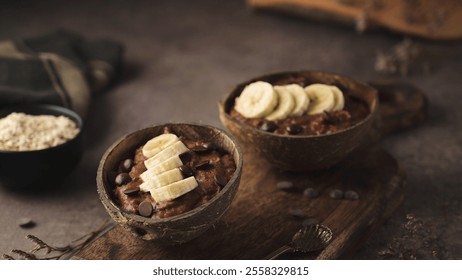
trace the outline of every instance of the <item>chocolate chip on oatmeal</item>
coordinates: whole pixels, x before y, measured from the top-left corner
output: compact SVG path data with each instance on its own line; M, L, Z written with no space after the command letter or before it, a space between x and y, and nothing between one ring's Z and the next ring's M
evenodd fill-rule
M259 125L259 129L268 132L273 132L278 128L275 122L271 121L264 121Z
M194 174L193 170L187 165L183 165L179 167L179 169L184 176L186 177L193 176Z
M137 194L140 190L139 186L135 185L134 186L130 186L126 188L123 192L124 194L129 195Z
M204 160L200 162L195 165L195 168L198 169L205 169L211 166L210 160Z
M286 129L289 134L293 135L300 134L303 130L303 129L300 125L295 124L288 126Z
M116 185L122 185L126 184L131 181L131 178L128 173L121 173L116 176L115 181Z
M220 170L219 172L218 170L214 176L214 179L217 184L222 187L224 187L227 183L227 179L223 170Z
M330 198L335 199L342 199L344 194L345 193L341 190L339 189L335 189L331 191L330 192L329 194Z
M129 172L133 166L134 165L134 161L131 159L127 159L122 162L121 167L122 171L127 172Z
M204 152L208 150L208 148L204 145L197 145L189 149L192 150L190 151L201 153L199 152Z
M150 217L152 214L154 209L150 201L145 200L139 204L138 211L140 215L146 217Z
M356 191L350 190L349 190L345 192L344 197L345 199L352 200L357 200L359 199L359 195Z

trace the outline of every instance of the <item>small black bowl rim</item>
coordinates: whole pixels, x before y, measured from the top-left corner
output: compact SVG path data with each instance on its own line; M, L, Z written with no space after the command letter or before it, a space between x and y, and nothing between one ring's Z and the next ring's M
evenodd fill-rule
M18 151L12 151L0 150L0 154L25 154L46 152L59 149L66 145L70 142L77 138L82 134L83 126L83 120L77 113L70 109L61 106L48 104L27 104L23 105L18 105L10 107L7 107L0 109L0 118L6 117L9 114L14 112L21 113L31 114L36 115L47 115L47 113L55 113L55 115L62 115L68 117L73 121L74 121L79 129L79 132L72 138L61 144L51 147L43 149L38 150ZM44 111L39 113L30 113L31 110Z
M219 102L219 106L222 106L223 112L227 118L233 122L248 128L264 135L272 136L277 138L300 139L313 139L326 137L338 134L341 134L354 129L359 126L360 126L368 121L378 112L379 101L378 98L377 90L369 85L365 83L359 81L348 76L331 72L324 71L310 70L302 70L298 71L287 71L271 73L267 74L248 80L237 85L228 93L224 100ZM285 75L295 75L303 73L320 73L337 77L345 78L363 86L371 89L371 91L375 97L375 105L370 113L363 119L357 123L351 126L332 133L327 134L315 135L282 135L270 132L263 131L250 125L246 123L241 122L232 117L226 110L226 102L230 97L231 93L232 93L238 88L249 84L253 82L261 80L272 76Z
M221 191L210 200L203 204L189 211L175 216L155 219L144 217L139 215L126 212L117 205L111 197L105 186L101 186L103 193L99 194L106 196L106 199L110 202L111 206L118 210L124 216L134 220L134 221L151 224L161 223L167 221L172 222L190 217L196 213L200 212L220 197L219 194L230 188L232 183L234 182L242 171L243 163L243 155L238 141L228 132L215 126L191 122L168 122L166 123L154 124L150 126L142 128L126 134L119 138L107 149L102 158L106 158L112 151L116 147L121 144L123 140L132 135L156 127L160 127L168 125L180 125L199 126L218 130L231 140L234 144L239 155L239 162L236 162L236 169L229 182L225 185ZM104 165L101 161L98 168L98 176L103 174L103 169ZM103 178L99 178L102 182L104 184Z

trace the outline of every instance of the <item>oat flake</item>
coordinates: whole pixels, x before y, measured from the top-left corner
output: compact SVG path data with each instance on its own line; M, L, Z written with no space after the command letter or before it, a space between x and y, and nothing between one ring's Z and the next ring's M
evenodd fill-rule
M27 151L44 149L62 144L73 138L78 134L79 130L75 123L75 122L64 116L41 115L35 116L22 113L12 113L4 118L0 119L0 150L9 151Z

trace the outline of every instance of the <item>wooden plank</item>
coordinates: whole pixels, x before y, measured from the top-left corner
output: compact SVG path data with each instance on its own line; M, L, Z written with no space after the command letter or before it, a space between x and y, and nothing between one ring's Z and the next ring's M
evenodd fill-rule
M454 40L462 38L462 30L460 27L462 23L462 3L452 0L435 1L427 0L421 0L415 3L406 3L406 1L396 0L383 1L363 0L346 1L332 0L247 0L247 4L254 9L270 10L279 11L327 22L337 22L356 25L358 30L377 26L382 27L398 32L412 35L434 40Z
M339 167L330 170L308 174L298 174L282 173L273 169L265 163L254 159L247 154L245 158L246 163L239 191L231 207L218 224L197 239L185 244L173 246L162 246L136 239L118 226L108 232L78 254L78 257L85 259L260 259L290 241L294 233L301 227L302 219L296 219L289 214L289 209L302 209L308 217L314 218L331 228L334 234L333 241L325 250L316 254L297 256L326 259L334 259L349 255L356 249L357 245L370 230L382 223L383 219L388 217L403 199L404 175L393 158L387 153L379 148L375 148L363 157L358 154L356 158L350 159ZM357 191L360 195L360 199L355 201L330 199L329 192L334 188ZM276 189L276 183L281 180L291 180L297 188L294 192L286 192ZM319 190L320 194L318 198L310 199L302 195L303 189L309 186Z
M162 246L137 239L117 225L85 248L75 257L83 259L261 259L285 244L289 243L293 235L301 226L303 219L296 219L289 214L290 209L302 209L307 217L316 219L332 229L334 236L332 242L323 251L309 254L292 253L281 256L285 258L336 259L350 257L367 238L403 201L403 187L405 183L405 175L395 160L377 144L357 152L339 166L321 172L303 173L278 172L265 162L255 158L248 152L244 152L244 167L240 186L236 197L228 211L218 223L203 235L188 243L175 246ZM389 80L370 82L379 92L382 121L381 131L383 135L414 127L425 119L427 101L423 92L410 84ZM345 200L334 200L329 197L329 192L336 188L344 190L356 190L361 198L355 201ZM284 192L276 188L277 181L292 181L296 187L293 192ZM312 187L320 191L320 197L313 199L305 198L302 193L306 187Z

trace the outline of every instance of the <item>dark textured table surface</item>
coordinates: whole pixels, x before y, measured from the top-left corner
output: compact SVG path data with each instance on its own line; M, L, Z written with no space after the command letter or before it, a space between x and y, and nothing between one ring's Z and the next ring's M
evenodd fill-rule
M107 1L96 1L2 1L0 12L0 39L23 36L33 36L61 27L83 33L89 38L108 37L122 42L126 48L124 74L116 86L108 91L94 96L86 124L85 153L79 165L59 190L51 193L33 195L11 193L0 188L0 253L8 253L12 248L30 249L31 245L23 238L27 233L35 234L51 244L63 245L98 227L108 216L99 201L96 191L95 178L98 162L107 147L123 134L151 124L173 121L199 122L221 127L216 104L235 84L262 74L287 70L314 69L341 73L363 81L385 77L374 71L375 56L379 50L386 51L403 39L401 35L379 32L369 32L360 36L351 28L322 24L300 19L264 13L255 13L246 8L243 1ZM392 241L411 239L417 240L404 249L420 258L436 257L454 259L462 259L462 180L460 175L462 164L462 91L462 42L440 43L417 41L432 55L431 72L417 71L406 78L426 92L429 100L429 115L427 121L417 128L388 137L383 144L407 172L408 180L405 203L382 228L371 236L368 242L352 257L362 259L381 258L380 252L388 246L403 248ZM16 223L26 216L37 223L33 229L22 229ZM423 229L403 229L409 213L414 215L413 225L422 223Z

